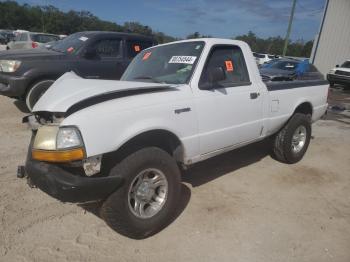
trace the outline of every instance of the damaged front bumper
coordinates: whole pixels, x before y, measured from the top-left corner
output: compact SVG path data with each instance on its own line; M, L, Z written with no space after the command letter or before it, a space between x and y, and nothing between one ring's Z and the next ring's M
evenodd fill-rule
M83 160L66 163L54 163L36 160L32 158L32 149L37 130L41 125L33 116L29 116L22 120L28 123L33 132L27 156L27 160L23 170L20 170L18 177L27 176L29 184L37 187L51 196L59 200L64 202L81 203L105 199L122 185L123 181L122 177L112 176L103 176L99 175L102 156L91 157Z
M86 177L79 174L75 174L62 166L33 160L28 158L25 167L25 171L30 181L29 182L51 196L61 201L65 202L80 203L105 199L122 185L123 179L117 176L99 177Z

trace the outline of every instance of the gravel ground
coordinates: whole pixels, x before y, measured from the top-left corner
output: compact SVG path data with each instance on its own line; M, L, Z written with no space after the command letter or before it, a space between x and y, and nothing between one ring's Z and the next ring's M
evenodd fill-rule
M184 173L183 196L179 203L181 211L175 221L160 233L145 240L134 240L126 238L113 231L95 214L96 207L60 203L39 190L28 188L25 179L16 179L16 167L24 162L30 133L21 123L21 118L26 114L17 109L22 107L8 98L0 97L0 149L0 261L243 261L252 262L257 261L310 262L335 261L350 262L350 117L345 114L332 113L322 120L313 125L313 139L304 159L297 164L289 165L278 163L269 156L266 142L258 143L223 155L196 165ZM348 96L342 96L342 103L350 102ZM337 96L332 103L339 101ZM332 92L339 95L340 90Z

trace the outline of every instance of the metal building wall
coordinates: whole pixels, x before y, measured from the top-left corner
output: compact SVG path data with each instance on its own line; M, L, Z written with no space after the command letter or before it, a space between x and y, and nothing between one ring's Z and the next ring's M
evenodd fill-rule
M314 44L311 60L314 65L326 76L327 72L337 64L343 63L346 59L350 59L350 0L326 0L324 16L322 20L319 34Z

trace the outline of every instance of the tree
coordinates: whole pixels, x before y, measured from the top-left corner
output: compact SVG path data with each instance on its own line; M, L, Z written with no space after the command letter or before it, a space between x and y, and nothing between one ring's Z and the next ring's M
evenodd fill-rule
M248 34L236 36L235 39L247 42L251 48L254 52L263 53L267 53L277 55L281 55L283 51L284 40L281 36L274 37L270 37L266 39L261 38L256 36L252 31L249 31ZM287 56L304 57L310 57L313 44L313 41L309 41L305 43L302 39L294 42L290 41L287 52Z
M126 22L123 26L116 23L102 20L97 17L88 11L73 11L63 12L51 5L45 6L33 6L26 4L20 5L14 1L6 1L4 2L0 2L0 28L13 30L20 29L38 32L46 32L56 34L70 34L81 31L111 31L137 33L155 37L159 43L174 41L174 38L161 32L154 32L149 26L141 24L137 22Z

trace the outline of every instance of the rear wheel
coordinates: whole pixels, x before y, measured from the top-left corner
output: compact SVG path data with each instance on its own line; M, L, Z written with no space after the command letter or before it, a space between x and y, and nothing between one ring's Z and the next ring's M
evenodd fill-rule
M40 81L35 83L30 89L27 93L25 101L26 101L26 105L29 110L31 111L36 103L40 98L54 82L54 80L42 80Z
M109 175L121 176L124 180L123 186L109 196L103 204L101 208L101 215L108 225L117 232L126 236L137 239L142 239L150 236L156 233L166 226L174 217L177 207L180 191L180 172L176 162L167 152L155 147L149 147L137 151L131 154L112 168Z
M308 147L310 141L311 135L311 121L310 116L296 112L284 127L278 132L274 138L273 147L273 152L276 159L282 162L289 163L291 164L300 161L304 155Z

